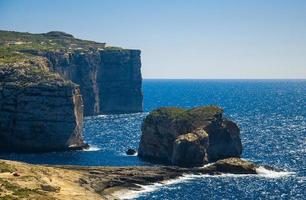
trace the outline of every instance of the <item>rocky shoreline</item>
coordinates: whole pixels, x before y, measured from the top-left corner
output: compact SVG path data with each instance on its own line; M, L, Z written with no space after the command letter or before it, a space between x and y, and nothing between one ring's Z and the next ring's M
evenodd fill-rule
M257 165L251 162L235 158L224 159L203 167L188 168L184 168L172 166L155 166L151 167L147 166L111 167L93 167L71 166L56 166L34 165L14 161L0 160L0 189L1 193L0 198L17 198L21 197L28 198L34 198L43 197L47 199L117 199L120 194L125 191L137 191L142 190L142 186L147 185L151 185L155 183L161 183L181 177L188 174L197 175L220 175L225 173L236 174L256 174Z

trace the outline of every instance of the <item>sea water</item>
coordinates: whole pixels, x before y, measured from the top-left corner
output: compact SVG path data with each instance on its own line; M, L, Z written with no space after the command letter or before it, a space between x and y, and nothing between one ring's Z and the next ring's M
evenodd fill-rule
M85 118L84 127L84 139L92 146L88 151L58 152L39 154L0 154L0 158L16 160L39 164L54 164L116 166L152 165L152 164L139 160L137 156L126 156L125 151L129 148L138 148L141 132L140 127L143 120L150 110L163 106L177 106L187 108L204 105L218 105L224 108L225 116L237 122L241 129L241 136L244 149L242 157L257 163L282 169L282 172L276 172L262 168L257 169L259 175L187 176L166 183L149 186L144 186L144 192L132 192L125 198L150 199L186 199L190 200L209 199L306 199L306 80L144 80L143 86L144 96L144 113L113 115L103 115Z

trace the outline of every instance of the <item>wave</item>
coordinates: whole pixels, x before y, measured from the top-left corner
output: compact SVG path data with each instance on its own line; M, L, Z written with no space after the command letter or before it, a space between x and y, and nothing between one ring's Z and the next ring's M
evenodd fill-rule
M178 177L178 178L160 182L148 185L141 185L135 184L141 188L138 190L123 190L113 193L112 195L120 199L125 200L138 198L144 194L150 193L156 191L165 186L170 185L176 184L192 180L193 179L197 176L198 177L203 175L183 175L185 176Z
M134 190L128 190L128 189L115 192L113 195L114 196L120 199L126 200L130 199L134 199L139 197L148 193L154 192L164 187L169 185L173 185L190 181L192 181L196 179L205 178L213 178L238 177L259 176L267 178L279 178L289 176L295 174L294 172L280 171L275 171L267 169L261 166L256 169L257 174L227 174L215 175L203 174L201 175L187 174L177 178L148 185L136 185L140 187L140 189Z
M295 172L281 171L275 171L267 169L265 167L259 166L261 167L256 168L256 173L260 176L262 176L268 178L279 178L289 176L295 174Z
M119 155L121 156L134 157L138 156L138 152L136 152L136 153L132 155L128 155L125 153L120 153Z
M98 147L93 145L89 145L91 146L87 149L82 150L85 151L98 151L102 149Z

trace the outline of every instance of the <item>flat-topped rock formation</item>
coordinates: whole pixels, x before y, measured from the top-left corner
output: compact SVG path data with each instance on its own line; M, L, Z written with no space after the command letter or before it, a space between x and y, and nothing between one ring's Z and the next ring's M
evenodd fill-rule
M169 164L187 167L200 166L207 163L230 157L240 157L242 150L239 127L233 122L223 117L223 111L221 108L214 106L207 106L190 109L170 108L160 108L151 112L145 119L142 125L142 134L138 153L139 157L148 160L161 162Z

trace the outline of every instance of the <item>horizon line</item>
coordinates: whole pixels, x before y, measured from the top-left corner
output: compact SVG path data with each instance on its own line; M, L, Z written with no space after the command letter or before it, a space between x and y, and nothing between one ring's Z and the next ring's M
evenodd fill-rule
M306 81L306 78L146 78L144 77L141 79L146 80L301 80Z

